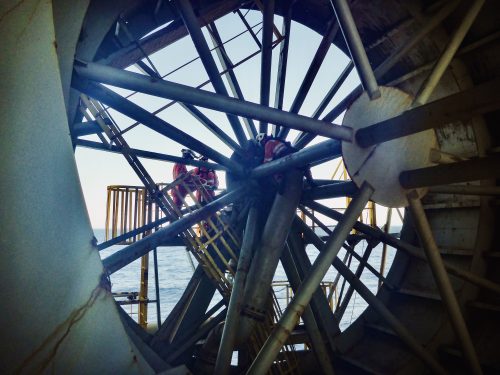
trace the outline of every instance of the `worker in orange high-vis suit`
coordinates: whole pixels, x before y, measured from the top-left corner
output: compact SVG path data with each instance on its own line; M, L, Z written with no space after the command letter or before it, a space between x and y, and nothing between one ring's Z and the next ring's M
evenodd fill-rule
M176 185L171 191L172 198L174 203L178 208L182 207L183 200L188 193L184 186L180 185ZM180 177L188 173L187 168L185 163L178 162L174 164L172 172L172 176L174 181ZM186 159L194 159L195 155L193 151L188 149L184 149L180 152L182 152L182 157ZM185 179L184 182L189 183L189 179Z
M218 188L219 184L218 178L215 170L203 166L194 168L193 173L194 176L198 176L199 181L204 188L198 189L196 193L196 198L201 204L205 204L213 199L215 195L215 190ZM205 156L203 156L199 159L206 162L209 159Z
M260 144L263 148L263 164L271 161L276 160L289 154L293 153L294 150L290 143L283 140L277 138L271 137L263 133L257 135L256 139ZM283 173L277 173L272 176L280 193L282 189L284 176Z

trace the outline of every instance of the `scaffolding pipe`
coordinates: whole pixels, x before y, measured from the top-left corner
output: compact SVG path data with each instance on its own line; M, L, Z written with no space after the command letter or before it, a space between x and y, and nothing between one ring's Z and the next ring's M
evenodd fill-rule
M216 361L214 373L217 374L225 375L230 373L230 368L233 351L235 345L237 329L239 322L239 316L241 309L246 278L251 262L257 236L258 224L258 210L254 202L249 211L247 219L246 226L233 285L224 326L222 336Z
M232 203L241 198L247 192L244 186L228 193L222 197L214 200L198 210L184 216L171 224L109 256L102 261L109 275L122 268L142 256L146 254L152 249L161 245L164 241L175 237L180 233L188 229L194 224L203 220L209 217L219 210L227 205Z
M462 21L458 27L454 32L447 46L434 66L432 71L422 85L413 103L413 106L425 104L438 84L466 35L480 11L485 1L486 0L474 0L471 5Z
M363 86L372 100L380 97L380 91L374 74L367 56L358 31L354 21L353 17L346 0L330 0L335 12L337 19L342 31L348 48L361 80Z
M375 228L360 222L354 223L354 229L383 242L396 249L404 252L413 257L426 261L427 260L421 248L414 246L385 233L378 228ZM461 269L446 262L444 262L444 266L449 273L455 276L480 287L491 291L497 294L500 294L500 285L490 281L471 272ZM305 204L311 208L320 213L337 221L342 220L344 214L324 206L314 201L309 201Z
M482 374L482 370L463 316L457 299L448 275L444 266L439 250L435 241L423 207L416 191L412 191L407 195L410 210L417 233L423 248L440 294L449 316L451 324L462 348L463 354L472 374Z
M273 330L255 359L247 373L250 375L263 374L267 372L281 349L283 344L287 339L300 318L305 308L308 304L313 294L318 287L349 234L354 224L366 205L373 192L373 188L369 184L365 182L361 187L358 195L347 208L344 218L335 228L332 235L325 246L325 250L317 258L312 267L310 272L305 279Z
M353 132L351 127L334 125L330 122L318 120L249 102L240 100L222 95L201 90L177 83L165 81L155 81L143 75L93 63L76 63L74 69L81 77L107 84L156 96L192 104L198 106L267 122L299 130L315 133L322 136L352 142Z

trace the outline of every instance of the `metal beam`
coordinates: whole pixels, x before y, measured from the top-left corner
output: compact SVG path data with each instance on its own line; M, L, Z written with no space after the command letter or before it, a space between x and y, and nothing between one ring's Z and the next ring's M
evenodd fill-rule
M219 33L214 22L209 24L208 29L223 71L226 71L225 76L231 90L233 97L244 100L244 96L237 79L234 69L232 69L233 65L225 48ZM248 135L253 138L257 135L257 131L252 119L244 117L242 119L246 127Z
M241 12L240 9L237 9L236 12L239 16L242 21L252 37L256 43L259 49L262 49L262 45L260 41L256 35L252 28L247 21L245 17Z
M311 341L313 351L324 374L334 374L334 372L330 358L330 354L321 335L321 331L310 304L304 308L303 319L307 333ZM303 280L299 273L293 258L290 244L287 243L281 257L281 261L286 274L294 293L298 291ZM326 301L325 297L321 290L318 292L323 294L322 298Z
M363 86L372 100L380 97L380 93L376 79L367 56L348 4L346 0L330 0L334 9L338 22L341 28L347 45Z
M373 188L365 182L360 189L359 195L353 199L346 211L344 218L335 228L332 235L325 246L325 250L318 256L313 265L311 271L304 280L299 289L291 301L249 369L247 374L251 375L259 374L263 374L267 372L293 329L297 323L305 308L308 304L314 292L320 284L324 276L332 264L358 217L364 208L370 197L373 192Z
M263 20L262 45L260 79L260 104L269 108L271 70L272 62L272 43L274 20L274 8L275 4L274 0L266 0L263 5ZM268 123L261 120L259 126L259 133L267 133Z
M141 107L99 84L84 81L77 79L73 79L72 86L78 90L102 102L129 117L143 124L153 130L215 161L238 173L242 173L242 168L234 162L220 153L207 146L199 140L185 133L174 126L148 112ZM144 78L149 80L150 78L143 76Z
M203 167L216 170L227 170L228 168L219 164L206 162L200 160L190 159L164 154L131 148L130 150L135 156L153 160L163 161L188 165ZM97 142L79 139L74 143L77 146L114 153L123 153L120 147L113 145L107 146L101 143Z
M354 223L354 229L382 242L396 249L404 252L411 256L422 260L427 261L422 249L418 247L414 246L385 233L378 228L375 228L360 222ZM444 261L444 266L449 273L463 280L500 295L500 285L489 280L450 264ZM342 219L344 214L313 201L308 201L305 204L312 209L326 216L338 221Z
M251 205L247 219L246 226L232 289L226 318L223 330L215 367L214 373L223 375L229 374L233 351L235 344L239 321L239 316L243 301L245 281L251 262L258 235L258 210L255 204Z
M249 102L201 90L188 86L166 81L153 81L148 77L135 73L121 70L93 63L83 63L75 66L75 71L82 77L92 80L148 94L178 101L237 115L251 118L295 129L314 133L318 135L351 142L353 135L352 127L332 125L332 123L314 119Z
M245 301L245 310L264 313L266 306L269 296L269 292L276 269L293 221L302 190L302 173L297 170L291 170L285 176L284 190L283 194L276 194L255 253L247 278L244 297ZM246 340L248 336L252 331L254 326L255 320L246 315L242 315L240 321L241 322L238 337L239 342Z
M107 241L101 243L97 245L97 249L100 251L114 245L126 240L137 235L153 229L173 219L169 217L164 217L153 222L140 227L113 238Z
M329 24L326 32L319 45L298 91L290 109L290 113L298 113L300 110L312 85L334 39L339 29L338 23L332 19ZM285 139L289 132L288 127L280 130L279 137Z
M439 186L434 186L429 188L428 191L430 193L446 194L469 195L476 195L480 196L484 195L488 196L489 195L493 196L500 195L500 187L496 186L487 186L465 185L443 185Z
M98 121L86 121L88 122L77 123L73 124L73 136L76 137L100 133L104 132L103 131L97 122Z
M356 131L356 142L362 147L369 147L376 144L423 131L428 129L440 127L452 124L459 121L466 120L478 115L500 109L500 96L498 88L500 85L500 79L496 79L472 88L433 102L408 110L400 115Z
M482 374L482 370L463 316L457 299L448 275L444 266L439 250L435 241L423 207L416 191L411 191L408 195L409 207L418 236L424 250L442 300L447 311L451 323L462 349L464 356L472 374Z
M351 181L343 181L341 182L335 182L328 185L324 185L317 187L313 187L304 191L302 195L302 200L315 200L332 198L345 197L351 197L355 195L358 191L357 186Z
M292 0L291 2L287 2L288 7L282 23L282 34L284 38L281 43L280 48L278 67L277 80L275 91L275 97L274 108L282 110L283 108L284 92L285 88L288 54L290 34L291 30L291 21L293 10L293 6L296 0ZM280 127L273 124L272 134L277 137Z
M431 369L433 373L445 375L447 373L441 366L418 342L407 329L377 297L364 285L337 256L332 262L333 266L339 273L369 305L372 308L386 321L389 326L414 353ZM325 252L327 247L323 242L307 225L304 229L307 233L307 236L312 239L313 245L321 252L320 256Z
M203 125L210 131L220 140L234 151L241 153L242 151L241 147L230 137L223 131L212 121L210 119L194 106L190 104L180 103L180 105L190 113Z
M471 181L500 178L500 154L494 154L494 155L482 158L473 159L449 164L443 164L435 166L401 172L399 179L401 186L406 189L413 189L413 188L447 184Z
M374 70L375 78L379 80L418 43L431 31L436 27L455 9L459 2L458 0L452 0L447 3L435 14L430 17L419 30L416 34L411 36L409 40L403 43L381 64ZM362 86L359 85L330 111L323 119L323 121L333 121L347 108L350 103L362 93ZM313 118L319 118L320 113L319 110L323 111L331 100L338 89L334 85L313 116ZM302 148L310 142L316 136L313 134L301 134L294 142L294 147ZM346 79L342 76L347 73L345 69L337 82L343 83L343 81L339 82L341 78ZM347 68L352 68L352 61Z
M241 198L245 193L245 188L239 188L209 203L203 207L183 217L167 226L111 255L103 260L104 266L108 274L112 274L137 259L146 254L152 249L161 245L165 240L170 239L189 228L194 224L209 217L225 206Z
M354 65L351 60L346 66L332 86L324 98L313 113L312 118L318 119L323 112L331 101L340 88L348 77L352 71Z
M216 92L222 95L228 96L227 90L220 75L217 67L203 34L196 16L189 0L178 0L176 3L177 7L189 33L202 62ZM237 117L231 114L227 114L228 119L233 130L240 145L245 145L247 140L240 123Z
M468 10L462 21L454 32L447 46L434 66L432 71L423 83L413 103L415 105L421 105L426 103L445 72L458 49L481 9L485 1L486 0L474 0Z
M351 298L354 292L354 288L350 284L343 299L342 300L340 305L338 305L334 315L337 321L340 325L340 323L347 308ZM367 264L370 256L373 249L373 245L368 243L368 246L364 253L362 257L362 261L360 261L355 273L355 278L360 279L365 267L365 264ZM355 254L354 250L351 254Z
M333 159L341 156L340 142L333 140L327 140L315 145L270 162L259 165L252 170L250 176L253 178L259 178L294 168L304 167L317 160L323 160L326 158Z

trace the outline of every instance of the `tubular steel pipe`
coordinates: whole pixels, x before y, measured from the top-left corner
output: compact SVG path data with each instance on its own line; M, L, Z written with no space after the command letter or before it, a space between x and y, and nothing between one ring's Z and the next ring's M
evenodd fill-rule
M340 306L338 306L335 312L335 317L339 325L347 308L354 291L353 285L349 285L345 295L341 302ZM354 275L357 279L360 279L366 264L367 264L370 256L373 249L373 245L369 245L362 257L362 261L360 261L357 269ZM355 254L354 250L351 254Z
M287 4L286 14L283 19L282 30L281 32L284 38L280 46L277 80L275 91L275 97L274 108L282 110L283 105L286 77L289 43L291 27L291 21L293 9L296 0L293 0ZM273 124L273 136L278 136L280 128Z
M210 119L194 106L190 104L180 103L180 105L190 113L203 125L217 137L221 141L229 147L234 151L241 154L241 147L229 136L223 131L212 121Z
M133 261L148 253L152 249L161 245L163 241L173 238L190 227L194 224L209 217L222 208L227 205L234 202L244 196L247 190L243 187L226 194L226 195L211 202L196 211L181 218L167 226L111 255L103 260L103 264L109 275L129 264Z
M473 159L449 164L445 164L401 172L399 179L401 186L406 189L413 189L413 188L447 184L487 179L500 178L500 155L496 154L488 157Z
M245 283L248 271L250 266L255 245L257 238L258 222L258 210L254 203L250 208L247 219L246 226L233 285L224 326L222 336L216 361L214 373L223 375L229 374L233 350L235 345L237 329L239 322L239 316L243 299Z
M90 82L83 82L77 79L73 79L72 86L78 90L85 93L90 96L143 124L153 130L227 167L237 173L242 173L242 168L236 163L218 152L207 146L202 142L187 134L161 119L151 114L136 104L126 99L101 85Z
M348 77L355 66L351 60L346 66L332 86L328 93L319 105L313 114L312 118L318 119L323 112L331 101L340 88Z
M206 108L264 121L278 125L306 131L327 137L352 142L353 133L352 128L344 126L336 126L329 122L312 119L308 117L290 113L276 109L201 90L191 87L167 81L155 81L143 75L93 63L83 63L74 67L77 74L88 79L152 95L187 103Z
M222 95L228 96L228 93L209 48L189 0L177 0L176 4L185 25L188 30L195 47L216 92ZM246 144L247 140L240 122L238 118L228 113L227 117L239 143L242 146Z
M334 372L330 358L313 311L309 304L304 310L303 319L307 333L311 341L313 351L322 369L324 374L334 374ZM287 244L283 252L281 260L285 271L295 294L298 290L302 281L303 281L299 273L292 257L290 246Z
M275 4L274 0L268 0L263 2L263 20L262 41L262 45L260 79L260 104L267 107L269 106L271 73L272 57L272 44L274 20L274 8ZM268 127L268 123L261 120L259 126L259 133L267 133Z
M201 167L205 167L209 169L220 170L227 170L228 168L219 164L207 162L199 160L185 158L164 154L131 148L129 152L135 155L135 156L153 160L157 160L170 162ZM120 147L113 145L108 146L101 143L87 140L80 139L75 142L76 146L84 147L103 151L122 154L122 150Z
M429 129L444 126L458 121L470 119L471 117L500 109L500 104L498 87L500 86L500 79L496 79L472 88L406 111L400 115L356 131L356 142L362 147L369 147L376 144L423 131Z
M462 21L458 27L454 32L447 46L434 66L432 71L422 85L412 105L421 105L426 103L443 75L458 49L481 9L485 1L486 0L474 0L471 5Z
M417 341L406 328L391 312L352 272L337 256L332 262L333 265L342 276L367 303L371 307L385 320L390 327L401 339L435 374L448 374L441 366ZM320 256L326 251L327 245L306 225L304 229L307 236L312 239L313 245L321 252Z
M376 79L367 56L359 34L350 10L346 0L330 0L335 12L337 19L342 31L348 48L361 80L363 86L372 100L380 97L380 93Z
M304 167L317 160L323 160L326 158L333 159L341 156L341 143L335 140L328 140L291 154L270 162L262 164L254 168L251 173L250 176L254 178L259 178L295 168Z
M227 53L217 28L214 22L211 22L208 29L223 71L226 71L225 76L231 90L233 97L244 100L244 96L234 71L232 68L234 66ZM257 131L252 119L246 118L242 118L247 130L247 134L253 139L257 134Z
M317 200L322 199L344 197L346 196L351 197L355 195L358 190L357 186L351 181L343 181L341 182L337 182L317 187L314 187L308 190L304 190L302 197L303 200Z
M438 248L433 236L431 228L426 217L425 212L417 193L412 191L407 195L410 210L417 233L425 253L443 302L449 315L450 321L460 344L465 358L473 374L482 374L482 370L463 316L457 299L448 275L445 268Z
M259 315L264 313L269 294L271 283L293 221L302 190L302 172L297 170L292 170L285 175L285 191L281 194L276 194L275 198L261 236L260 240L249 271L245 287L245 292L244 296L245 304L243 311L254 312ZM255 320L247 316L248 314L241 317L240 329L238 333L238 341L241 342L245 340L251 332L254 326Z
M487 186L465 185L443 185L439 186L434 186L429 188L428 191L430 193L449 194L468 195L489 195L493 196L500 195L500 187L496 186Z
M326 33L323 37L318 47L311 63L292 104L289 111L293 113L298 113L303 104L310 89L334 39L337 34L339 28L338 23L333 20L331 20ZM290 128L285 128L280 131L279 136L280 138L285 139L289 132Z
M361 187L358 195L347 208L344 218L335 228L332 235L325 246L325 250L318 257L312 266L311 271L304 280L302 284L258 354L247 373L250 375L263 374L268 371L283 345L298 321L305 308L308 304L313 294L318 287L349 234L353 225L361 213L373 192L373 188L365 182Z
M427 260L421 248L414 246L385 233L381 230L370 226L360 222L354 223L354 229L366 234L398 250L404 251L404 252L413 257L426 261ZM446 262L444 262L444 266L449 273L461 279L500 295L500 285L465 270L461 269ZM313 201L309 201L304 204L320 213L337 221L342 220L344 214L329 208Z

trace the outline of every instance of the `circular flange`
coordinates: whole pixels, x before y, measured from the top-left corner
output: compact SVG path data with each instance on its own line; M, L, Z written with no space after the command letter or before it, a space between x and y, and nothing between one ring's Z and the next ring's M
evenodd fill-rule
M342 142L342 152L345 165L352 180L359 188L365 180L375 189L372 200L380 205L388 207L401 207L409 205L406 197L407 191L400 186L399 175L402 171L426 167L431 165L429 158L430 150L436 147L437 142L434 130L429 130L414 134L365 148L361 147L355 143ZM347 111L343 120L343 125L351 127L356 131L379 122L399 115L410 107L413 99L410 95L396 88L390 87L380 87L381 97L371 101L366 92L361 95L351 106ZM426 194L427 188L416 189L419 198Z

